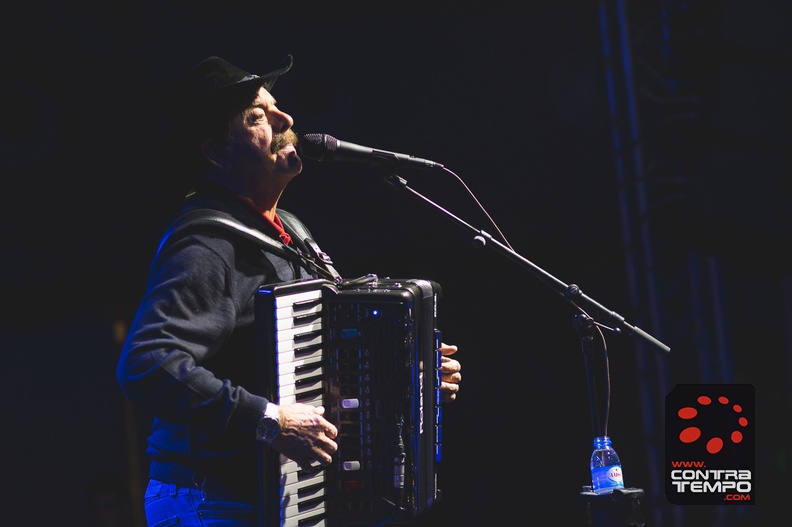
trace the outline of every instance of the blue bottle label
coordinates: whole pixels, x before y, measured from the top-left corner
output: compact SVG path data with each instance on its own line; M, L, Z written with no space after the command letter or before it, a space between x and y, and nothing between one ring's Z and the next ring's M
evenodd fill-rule
M611 466L592 468L592 487L595 492L604 491L615 488L623 488L624 486L621 466L617 465L611 465Z

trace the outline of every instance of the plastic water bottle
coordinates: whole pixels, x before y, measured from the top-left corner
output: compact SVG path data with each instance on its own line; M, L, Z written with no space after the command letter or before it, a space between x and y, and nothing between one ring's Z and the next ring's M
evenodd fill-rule
M613 449L611 440L609 436L599 436L594 439L593 443L594 449L591 456L590 466L592 479L592 489L594 493L603 494L611 492L616 488L624 488L622 469L619 457L615 450Z

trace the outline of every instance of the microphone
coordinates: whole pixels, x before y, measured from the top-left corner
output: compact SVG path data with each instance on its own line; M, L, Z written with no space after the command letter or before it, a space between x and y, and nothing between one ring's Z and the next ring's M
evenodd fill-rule
M375 167L386 165L411 168L430 169L443 168L442 164L405 154L375 149L348 142L341 141L327 134L303 134L298 142L300 151L303 156L318 161L343 161L368 163Z

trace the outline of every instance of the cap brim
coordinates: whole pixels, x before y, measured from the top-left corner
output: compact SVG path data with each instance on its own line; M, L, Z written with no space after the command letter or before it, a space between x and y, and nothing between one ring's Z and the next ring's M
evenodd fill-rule
M270 92L275 83L280 76L288 72L291 68L293 63L293 59L292 55L287 55L280 68L259 77L259 79L253 79L263 83L261 84Z

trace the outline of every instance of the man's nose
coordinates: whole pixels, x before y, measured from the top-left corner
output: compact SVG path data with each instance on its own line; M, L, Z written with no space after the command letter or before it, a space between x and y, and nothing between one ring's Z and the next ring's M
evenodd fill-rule
M294 122L292 117L287 113L280 110L274 110L272 116L272 120L275 122L277 129L276 131L281 133L293 127Z

